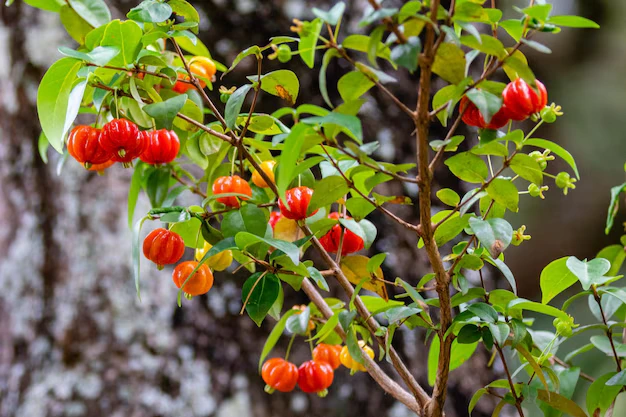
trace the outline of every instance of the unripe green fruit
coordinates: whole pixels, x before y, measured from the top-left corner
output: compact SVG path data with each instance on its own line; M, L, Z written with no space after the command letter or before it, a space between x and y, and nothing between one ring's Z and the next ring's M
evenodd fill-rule
M278 60L282 63L286 63L290 61L292 56L291 50L289 46L285 44L281 44L276 51Z
M557 116L553 108L551 107L546 107L540 112L541 118L542 120L547 123L554 123L556 120Z
M557 332L563 336L568 337L572 336L573 332L572 328L577 326L574 326L573 320L564 320L559 318L555 318L553 322L553 325L557 331Z
M221 93L220 96L220 101L223 103L227 103L227 102L229 99L231 94L227 93Z
M528 188L528 189L530 196L534 197L538 197L541 195L541 191L540 187L533 183L531 183Z
M557 187L563 189L568 187L570 183L570 175L566 172L562 172L557 175L555 180Z

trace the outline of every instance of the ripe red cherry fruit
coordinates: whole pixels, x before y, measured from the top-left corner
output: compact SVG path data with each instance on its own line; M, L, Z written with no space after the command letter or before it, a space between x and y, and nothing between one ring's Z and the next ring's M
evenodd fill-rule
M186 261L177 265L173 272L172 278L175 284L179 289L182 288L186 298L190 299L194 296L205 294L213 287L214 279L212 272L206 264L199 265L199 263L194 261ZM198 268L194 274L190 277L190 275L196 267Z
M281 358L273 358L268 360L263 364L262 371L262 378L266 384L265 391L271 394L276 390L283 392L289 392L294 389L298 381L298 369L296 365Z
M344 229L340 224L337 224L332 227L330 231L320 238L320 243L325 250L330 253L335 253L339 250L339 246L341 239L342 229L344 230L343 234L344 234L341 252L342 256L360 251L364 248L364 244L363 239L348 229ZM337 220L340 218L340 214L335 212L330 214L328 218Z
M469 126L474 126L479 128L498 129L507 124L511 118L507 107L504 104L499 111L494 114L490 122L486 123L482 115L476 105L465 96L461 100L459 109L462 111L465 107L465 111L463 114L462 121Z
M176 132L165 129L160 129L160 130L140 132L140 135L144 135L147 142L146 148L140 156L141 160L149 164L165 164L173 161L176 157L180 148L180 142Z
M143 252L145 257L155 263L159 269L163 269L163 265L175 263L183 256L185 248L184 242L181 236L164 228L158 228L149 233L143 243Z
M320 362L313 360L305 362L298 368L298 385L303 392L308 393L317 393L320 397L324 397L327 393L327 388L331 386L334 376L334 372L332 366L326 362Z
M343 346L337 345L330 345L322 343L315 347L312 353L314 361L321 362L325 362L329 364L334 370L338 368L341 364L340 359L340 354Z
M250 186L247 182L237 175L225 176L217 178L212 185L212 190L214 195L232 193L243 194L248 196L252 196L252 191ZM226 197L217 198L217 201L227 206L236 208L240 207L239 199L247 200L247 197L230 196Z
M147 138L143 135L139 135L139 129L134 123L125 119L115 119L103 126L100 138L100 145L113 154L112 159L118 162L122 162L125 167L131 166L131 161L140 155L145 150L147 143Z
M273 229L274 229L277 222L282 218L282 214L279 212L271 212L270 215L269 223L272 228Z
M537 91L534 90L527 82L519 78L507 85L503 91L503 96L504 104L508 109L510 116L513 120L523 120L533 114L541 111L547 104L547 91L544 85L538 80L536 80Z
M113 157L112 153L103 148L98 141L102 130L87 126L76 126L71 132L68 138L67 148L70 155L87 169L94 165L102 164L107 162Z
M297 220L301 220L313 215L319 210L316 210L308 216L307 212L308 208L313 193L313 190L305 186L301 186L286 191L285 197L286 205L281 198L279 201L279 206L281 214L288 219Z

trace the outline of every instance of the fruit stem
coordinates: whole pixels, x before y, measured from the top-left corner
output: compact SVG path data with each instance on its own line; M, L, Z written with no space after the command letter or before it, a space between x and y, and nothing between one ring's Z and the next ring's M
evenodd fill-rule
M287 361L289 357L292 346L295 339L296 334L294 333L291 338L286 351L285 357L285 361Z
M264 390L265 392L269 394L273 394L275 391L276 390L272 387L266 384Z

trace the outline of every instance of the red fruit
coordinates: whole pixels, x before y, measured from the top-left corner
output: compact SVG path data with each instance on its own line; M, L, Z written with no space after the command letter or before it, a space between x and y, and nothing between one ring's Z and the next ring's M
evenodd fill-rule
M489 124L485 122L483 117L476 105L465 96L461 99L460 108L461 112L466 106L466 109L463 115L462 119L465 124L481 128L498 129L507 124L511 118L508 109L503 105L499 111L493 116Z
M508 109L510 117L514 120L523 120L533 114L541 111L547 104L547 91L544 85L538 80L536 80L537 89L539 93L532 88L527 82L520 78L511 82L504 88L503 95L504 104Z
M313 360L319 362L325 362L329 364L333 369L337 369L341 364L340 359L340 355L342 348L340 345L330 345L321 343L313 351Z
M247 182L237 175L225 176L217 178L212 185L212 190L214 195L232 193L244 194L248 196L252 196L252 191L250 186ZM248 199L245 197L230 196L228 197L223 197L217 198L217 201L227 206L236 208L240 207L239 199L246 200Z
M326 393L327 388L331 386L334 376L334 372L332 366L325 362L319 362L314 360L310 360L301 365L298 370L298 385L303 392L308 393L318 393L323 397Z
M268 360L263 364L262 371L262 378L267 385L265 390L270 393L276 390L283 392L289 392L294 389L298 381L298 369L296 365L281 358L273 358Z
M184 253L185 247L184 241L178 234L163 228L158 228L149 233L143 243L143 252L145 257L155 263L160 270L164 265L174 263L181 259Z
M140 132L140 135L146 136L147 146L143 153L139 156L141 160L149 164L165 164L173 161L176 157L180 148L180 142L178 137L175 132L164 129L160 129L160 130Z
M99 140L101 130L88 126L76 126L71 132L68 138L67 147L69 154L86 168L88 169L93 165L105 163L113 157L112 153L106 150L100 145Z
M343 228L340 224L336 224L324 236L319 239L320 243L325 250L330 253L337 253L341 239L342 229L344 230L343 242L341 252L342 256L360 251L364 248L364 244L363 239L351 231ZM332 219L340 219L340 214L335 212L330 214L328 217Z
M145 150L147 143L147 138L143 135L139 135L139 129L134 123L125 119L115 119L103 126L99 142L102 147L113 154L112 159L117 162L122 162L126 168L130 166L130 162L141 154Z
M187 298L207 293L212 288L214 280L212 272L206 264L202 264L185 285L185 282L196 266L198 266L198 262L192 261L181 262L174 270L172 278L175 284L178 288L182 288Z
M313 192L313 190L305 186L301 186L286 191L285 197L286 205L281 198L279 201L279 206L281 214L288 219L297 220L301 220L313 215L319 210L316 210L308 216L307 211Z
M100 164L95 164L91 166L88 170L91 171L96 171L100 174L101 174L105 171L104 170L115 164L115 161L111 160L108 161Z
M282 218L282 214L279 212L271 212L270 215L269 223L272 228L273 229L274 229L277 222Z

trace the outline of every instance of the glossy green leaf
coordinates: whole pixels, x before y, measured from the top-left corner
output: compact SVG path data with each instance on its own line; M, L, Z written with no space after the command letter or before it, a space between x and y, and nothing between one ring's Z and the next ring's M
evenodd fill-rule
M521 177L541 187L543 180L543 172L535 159L525 154L521 154L517 153L512 159L510 163L510 168Z
M572 417L587 417L584 411L573 401L562 395L558 393L544 390L537 390L537 399L544 402L554 408Z
M77 42L81 45L85 44L86 40L87 34L93 30L93 27L68 5L63 5L59 11L59 15L61 22L69 35Z
M481 34L481 42L478 42L474 36L469 35L461 36L459 41L464 45L477 50L486 54L495 56L500 59L504 58L506 56L506 52L501 42L497 39L491 36L485 34Z
M578 278L584 290L588 290L593 284L598 285L607 281L607 277L603 276L610 270L611 266L610 262L603 258L594 259L590 261L585 260L581 261L572 256L567 259L566 264L567 268Z
M410 37L405 44L399 44L392 49L390 59L398 65L407 69L411 72L414 72L418 66L419 55L421 51L421 42L419 37Z
M226 104L225 113L225 117L227 128L234 129L236 122L237 118L241 111L246 96L252 87L249 83L238 88L231 96Z
M596 379L588 388L586 398L586 405L589 415L601 417L604 416L606 412L613 402L623 387L619 385L607 385L607 382L616 375L616 372L610 372Z
M261 89L273 95L280 97L286 101L291 105L295 104L299 91L299 81L295 73L289 70L277 70L261 76Z
M626 251L624 250L624 246L616 244L617 245L611 245L602 249L596 256L598 258L603 258L607 260L611 263L611 267L607 274L609 276L614 276L618 274L623 264L626 259Z
M324 11L320 9L313 7L312 11L317 17L321 19L325 22L333 26L337 25L341 18L344 12L345 8L345 2L339 2L333 6L329 11Z
M270 353L277 343L282 335L285 328L287 320L294 314L295 314L296 310L288 310L281 318L276 324L268 336L262 350L261 354L259 358L258 369L259 374L262 368L263 363L265 359Z
M433 65L432 71L443 79L453 84L459 84L465 77L465 70L466 62L464 52L457 46L451 43L444 43L439 46Z
M120 48L120 53L114 59L110 61L110 65L127 68L134 63L141 48L141 43L142 31L138 24L132 21L126 21L122 22L116 20L111 22L107 25L102 39L100 43L101 46L111 46Z
M127 15L128 18L139 22L145 22L156 23L163 22L171 16L172 12L172 8L169 4L155 0L145 0L138 5L138 6L131 9Z
M108 23L111 19L111 14L106 4L103 0L69 0L69 5L86 21L95 28Z
M485 90L474 88L466 93L466 95L476 106L479 110L485 121L489 123L494 115L499 111L502 106L502 98Z
M79 70L83 65L80 61L73 58L62 58L53 64L48 70L44 76L39 86L37 97L37 109L41 126L44 133L55 150L62 154L63 148L64 138L70 126L66 125L66 120L68 116L72 116L69 111L71 94ZM76 117L77 109L73 116Z
M284 149L277 167L276 175L277 179L276 183L281 199L290 184L297 176L297 166L303 144L306 138L306 134L311 128L302 122L293 126L284 143Z
M97 47L88 53L81 52L62 46L58 48L61 53L67 56L83 60L94 64L99 66L103 66L109 63L114 57L118 55L120 51L118 47Z
M246 204L237 210L232 210L224 214L224 215L221 225L221 230L225 237L233 237L242 232L246 232L261 237L265 237L268 222L268 218L266 216L266 211L252 204Z
M279 296L280 290L280 280L274 274L258 272L252 275L244 282L242 289L242 301L245 305L246 311L250 317L259 327Z
M54 12L59 12L61 8L65 3L63 0L22 0L27 4L33 7L40 8L38 9Z
M493 258L497 258L509 245L511 242L513 234L513 228L506 220L499 218L495 218L484 220L474 217L469 219L469 224L476 236L483 246L487 248Z
M559 145L553 142L547 140L541 139L532 138L524 141L524 145L529 145L549 150L561 158L570 165L573 170L575 174L577 179L581 179L574 159L570 153Z
M519 196L518 191L515 185L511 181L500 178L494 178L486 189L488 194L495 202L500 204L513 212L518 212Z
M564 257L551 262L543 269L540 276L540 284L542 292L542 303L546 304L554 298L572 285L577 281L577 277L569 269L566 264L568 257Z
M162 102L150 104L143 107L143 111L155 119L157 129L165 128L166 129L171 129L175 118L178 113L183 107L188 99L186 94L181 95L178 95Z
M320 208L331 204L348 193L349 187L344 178L340 176L328 176L315 183L314 193L313 194L307 210L309 214Z
M610 191L611 195L610 203L609 203L606 223L605 232L608 235L613 226L615 218L618 212L619 208L619 197L621 193L626 191L626 182L618 186L612 187Z
M453 190L448 188L444 188L436 192L437 197L445 204L453 207L460 203L460 196Z
M363 141L363 132L361 122L358 117L346 114L339 113L334 111L322 117L311 117L301 120L302 123L314 125L320 125L324 126L329 125L333 125L339 127L347 134L348 134L360 143Z
M298 44L298 50L303 61L309 68L313 68L315 59L316 47L323 23L322 19L317 18L310 22L305 22L302 29L299 34L300 38L300 42Z
M595 22L589 19L579 16L569 16L563 15L561 16L553 16L548 19L547 23L552 24L559 26L569 27L574 28L590 28L597 29L601 27Z
M340 78L337 85L338 90L341 97L345 102L357 99L367 92L374 84L366 75L359 71L353 71L347 73Z
M472 183L480 183L487 179L489 173L488 168L484 161L479 157L468 152L463 152L449 158L445 161L445 165L447 165L453 174L462 180Z

